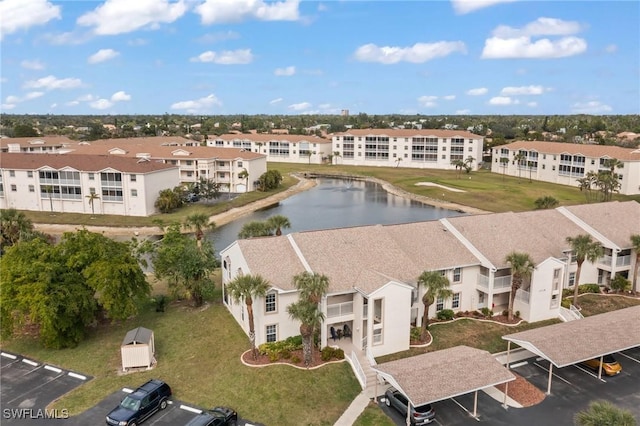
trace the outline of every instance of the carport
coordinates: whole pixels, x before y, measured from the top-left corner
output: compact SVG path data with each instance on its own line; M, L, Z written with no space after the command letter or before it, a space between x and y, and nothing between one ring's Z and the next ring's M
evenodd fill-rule
M371 367L386 380L406 396L410 404L414 407L447 399L474 392L474 398L473 417L477 419L477 391L514 380L515 376L488 352L465 346L458 346L447 349L380 364ZM409 425L409 418L410 410L407 410L407 425ZM507 390L505 388L505 404Z
M547 394L551 393L551 386L553 366L560 368L579 363L594 358L600 358L600 364L605 355L640 346L640 306L635 306L606 313L591 316L581 319L552 325L503 336L508 342L507 357L507 367L509 363L509 355L512 342L549 361L550 361ZM598 377L601 378L602 370L601 364Z

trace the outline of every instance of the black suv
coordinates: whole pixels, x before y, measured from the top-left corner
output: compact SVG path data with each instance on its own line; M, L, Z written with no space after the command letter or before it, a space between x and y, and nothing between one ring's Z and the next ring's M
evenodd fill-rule
M162 381L154 379L147 382L128 395L121 401L120 405L115 408L106 416L106 425L123 426L135 426L143 422L154 413L167 407L168 399L172 394L170 386Z
M186 426L234 426L237 424L238 416L236 411L227 407L216 407L209 410L204 411L189 422Z

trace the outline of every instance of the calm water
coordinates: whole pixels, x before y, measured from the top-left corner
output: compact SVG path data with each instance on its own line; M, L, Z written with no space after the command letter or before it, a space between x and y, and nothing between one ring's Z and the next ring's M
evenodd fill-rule
M460 216L465 213L430 206L388 193L380 185L370 182L323 178L317 180L317 185L311 189L292 196L271 207L257 211L216 229L208 235L213 241L216 251L220 251L236 240L238 234L245 223L252 221L261 221L275 215L282 215L288 218L292 226L283 230L283 234L300 231L326 229L379 224L397 224L440 219L446 217Z

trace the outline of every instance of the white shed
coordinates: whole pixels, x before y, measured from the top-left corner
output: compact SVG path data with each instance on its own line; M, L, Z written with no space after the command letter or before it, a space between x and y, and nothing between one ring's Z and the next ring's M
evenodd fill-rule
M154 332L143 327L139 327L129 331L126 335L121 345L122 367L124 372L129 368L145 367L149 368L155 363L154 352L155 354Z

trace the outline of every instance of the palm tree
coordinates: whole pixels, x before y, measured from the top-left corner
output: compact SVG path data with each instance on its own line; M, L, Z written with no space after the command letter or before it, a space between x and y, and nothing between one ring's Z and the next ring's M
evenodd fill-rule
M287 311L290 317L301 322L300 331L302 337L304 362L307 367L311 364L313 356L313 336L315 331L317 330L324 319L324 314L318 309L318 305L311 303L307 300L302 299L287 306Z
M450 283L448 279L438 271L424 271L418 278L417 283L419 287L424 286L424 294L422 298L422 301L424 305L424 310L422 322L422 336L424 339L428 326L428 315L429 307L439 298L445 299L453 296L453 292L449 289Z
M282 230L283 228L287 229L291 227L291 224L288 218L282 215L276 215L267 219L267 223L270 228L275 230L275 235L278 236L282 235Z
M87 198L90 205L92 209L92 215L94 215L95 214L94 209L94 202L95 200L101 198L94 192L89 193L91 194L84 196Z
M323 296L327 291L329 287L329 278L322 274L313 273L304 271L306 272L295 275L293 279L295 287L300 291L300 298L308 300L315 305L319 304Z
M640 234L635 234L630 236L633 250L636 254L635 265L633 276L633 280L632 289L637 292L638 290L637 286L638 278L638 270L640 266Z
M501 157L500 160L501 166L503 169L503 181L504 183L506 173L507 165L508 167L509 159L506 157Z
M215 228L215 223L209 223L209 217L205 214L199 213L201 214L194 214L187 217L183 226L188 229L194 229L198 247L199 250L202 250L202 239L204 235L204 230L209 229L211 230Z
M236 303L244 300L247 308L249 327L249 338L253 357L257 360L257 352L255 344L255 332L253 308L253 299L260 297L264 297L271 286L268 281L259 275L249 275L240 275L226 285L225 290Z
M458 159L459 160L454 160L450 163L455 166L457 174L456 172L456 174L458 178L460 178L460 174L462 170L465 166L465 164L462 160Z
M42 191L48 194L48 196L50 203L50 207L52 214L53 212L53 205L52 200L53 186L51 185L45 185L43 186L42 187Z
M512 281L508 309L508 319L513 320L513 309L516 292L522 285L525 278L531 277L535 266L529 254L514 251L506 256L505 261L510 264Z
M526 158L526 156L523 152L519 152L514 156L514 160L516 161L518 167L518 171L519 179L521 179L521 174L523 162Z
M551 196L546 196L536 199L534 203L536 207L536 209L548 209L556 207L559 203L558 200Z
M473 164L475 160L476 159L472 156L468 156L464 161L464 166L466 173L470 173L472 169Z
M636 426L637 423L632 413L627 410L621 409L610 402L605 400L591 402L588 409L577 413L574 418L575 424L579 426L600 426L605 425L628 426Z
M24 213L12 208L0 211L0 247L8 247L13 245L24 238L23 237L33 232L33 225L30 219L28 219Z
M242 170L244 171L239 172L238 177L240 179L245 179L245 192L248 192L248 184L249 174L245 167L245 169Z
M333 159L335 159L336 160L336 164L338 164L338 157L342 156L341 155L340 151L334 151L333 153L332 162L333 165Z
M238 239L245 239L255 237L268 236L272 235L272 230L270 226L266 222L260 221L252 221L244 224L238 234Z
M577 306L580 278L582 265L586 259L591 263L593 263L604 254L604 249L600 243L592 240L591 236L587 234L583 234L575 237L567 237L566 240L571 246L573 256L576 258L577 268L575 276L573 305Z

